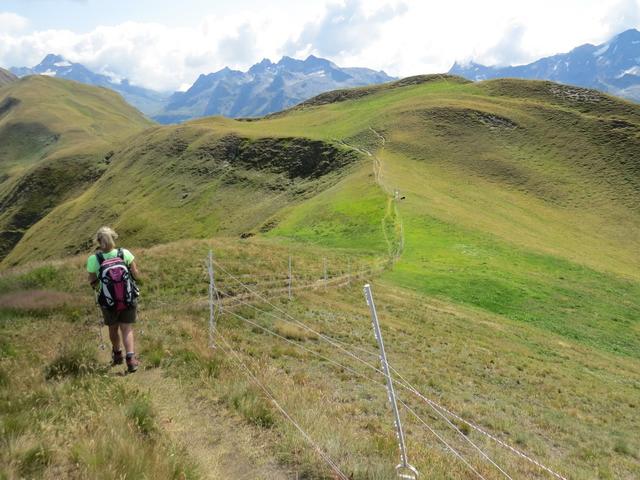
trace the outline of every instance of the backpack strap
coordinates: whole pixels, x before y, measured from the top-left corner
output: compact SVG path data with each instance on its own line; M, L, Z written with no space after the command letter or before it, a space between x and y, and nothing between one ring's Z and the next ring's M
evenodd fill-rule
M104 256L102 252L96 252L95 256L99 264L100 267L104 261Z
M118 248L117 255L120 259L124 261L124 255L123 250L122 248Z

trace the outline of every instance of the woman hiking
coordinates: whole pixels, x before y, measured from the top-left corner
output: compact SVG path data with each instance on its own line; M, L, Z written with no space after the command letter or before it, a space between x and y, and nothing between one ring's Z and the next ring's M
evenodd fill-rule
M133 255L129 250L122 248L116 248L115 241L118 237L117 233L109 227L102 227L97 232L95 237L98 247L95 254L89 256L87 263L88 278L90 285L97 290L98 298L105 324L109 330L109 335L112 345L112 365L121 365L126 357L127 372L132 373L138 369L139 363L135 355L133 325L136 321L138 289L134 280L140 277ZM121 346L121 335L126 353L124 358Z

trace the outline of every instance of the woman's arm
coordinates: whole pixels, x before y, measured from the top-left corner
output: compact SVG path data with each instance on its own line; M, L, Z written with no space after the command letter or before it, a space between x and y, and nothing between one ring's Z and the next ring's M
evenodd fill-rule
M130 265L129 264L129 269L134 279L134 280L138 281L140 278L140 273L137 267L137 265L135 261L132 261Z
M98 280L97 275L94 273L88 273L88 281L92 287L95 287Z

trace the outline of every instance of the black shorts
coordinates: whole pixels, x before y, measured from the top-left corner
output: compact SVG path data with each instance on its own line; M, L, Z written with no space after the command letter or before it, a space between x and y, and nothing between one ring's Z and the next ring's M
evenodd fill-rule
M120 323L132 324L136 322L136 318L137 314L136 307L132 307L125 310L118 311L102 308L102 312L104 320L104 324L108 326L116 325Z

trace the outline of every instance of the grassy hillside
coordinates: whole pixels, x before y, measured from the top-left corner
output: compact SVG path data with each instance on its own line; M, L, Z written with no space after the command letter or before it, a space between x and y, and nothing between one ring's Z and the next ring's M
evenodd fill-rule
M0 87L1 87L17 80L17 78L14 74L9 71L2 68L0 68Z
M0 229L2 233L0 240L0 258L6 256L28 228L49 212L52 208L80 192L99 177L105 169L113 152L129 136L151 125L139 112L124 102L120 96L108 90L43 76L31 76L12 83L0 89L0 212Z
M100 179L35 223L5 259L0 284L9 294L0 301L7 332L16 329L11 346L30 336L41 339L49 326L88 325L94 313L84 294L62 302L59 292L81 292L82 258L42 265L39 260L90 250L89 236L103 222L115 226L149 274L142 311L147 324L140 344L148 371L140 371L156 433L144 442L177 452L178 468L155 458L138 470L124 461L118 474L132 476L175 468L175 477L230 478L220 446L202 449L194 439L229 435L209 430L216 421L203 413L219 409L245 427L234 440L243 445L251 437L263 446L243 449L241 463L255 464L256 478L331 478L319 458L300 444L300 437L221 350L207 350L204 255L211 245L223 266L263 287L276 284L270 299L287 292L280 276L291 253L301 276L321 287L323 258L340 288L296 290L295 301L269 305L252 298L229 307L221 321L221 332L345 471L359 479L389 479L397 454L383 390L301 348L335 359L336 352L318 338L288 324L279 308L324 334L371 351L372 341L359 278L346 285L345 271L377 266L364 277L374 283L392 361L424 392L573 479L639 477L637 440L640 344L640 107L596 92L544 82L501 80L473 84L450 76L424 76L395 86L325 96L279 115L255 121L208 118L177 126L148 128L115 152ZM58 362L56 349L39 352L33 368L25 365L36 351L26 347L0 362L6 372L25 367L25 377L7 377L16 394L28 391L30 377L54 410L45 431L76 432L77 424L57 414L65 387L91 392L100 381L135 398L136 380L73 374L52 382L34 370ZM412 457L422 472L435 478L475 478L405 411ZM84 456L73 456L77 448L69 443L38 467L44 476L60 465L90 473L98 450L84 449ZM4 454L7 472L18 472L30 462L34 431L21 427L10 434L13 447ZM460 424L468 436L485 447L516 478L546 478L543 472L492 445ZM487 479L500 476L456 435L450 439ZM57 300L40 309L19 299L36 289ZM178 426L171 426L166 395L186 410ZM102 406L83 393L71 401L83 411L98 412ZM220 289L233 297L243 289L218 269ZM409 403L443 435L447 427L422 405ZM118 420L124 429L136 424L123 410ZM93 334L87 327L78 343L90 345ZM272 329L292 342L270 337L261 327ZM4 410L10 413L16 399L7 393ZM105 355L93 352L88 363L98 365ZM128 458L125 451L111 451L112 458ZM163 375L178 379L167 388ZM104 420L92 416L100 433Z
M89 247L91 233L104 223L112 224L136 245L148 246L182 238L202 238L223 234L250 236L269 228L270 217L282 209L303 201L350 175L355 169L362 168L356 153L339 145L300 138L284 137L251 138L230 132L219 132L197 127L156 127L129 141L127 147L114 155L105 174L81 195L61 205L31 229L4 261L9 264L34 258L34 248L42 256L73 254L78 247L85 249ZM65 231L65 243L52 241L51 233Z
M426 77L424 83L379 91L356 99L293 111L285 115L254 122L239 122L218 118L197 120L181 127L169 127L156 135L139 137L134 142L152 150L139 165L167 158L181 159L180 164L196 163L201 160L189 160L192 151L196 153L204 135L223 137L230 134L244 138L280 138L301 137L376 149L382 144L370 127L389 139L388 145L381 154L386 190L409 188L427 193L429 215L498 237L503 240L542 253L556 255L594 268L637 278L640 270L638 201L640 188L636 153L640 143L638 125L640 115L638 106L585 90L573 89L546 82L500 81L472 84L454 79ZM187 200L178 210L190 216L199 206ZM66 239L66 244L78 244L85 239L76 236ZM176 151L156 145L175 141ZM133 149L116 157L141 156ZM48 240L44 232L33 238L33 242ZM141 182L152 184L159 178L150 175ZM591 92L584 98L574 98L575 92ZM91 203L72 206L85 212ZM117 172L120 163L114 160L112 169ZM158 193L167 194L167 190L155 188ZM25 243L24 250L35 244ZM129 183L123 177L119 184Z

